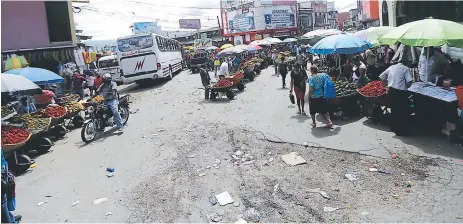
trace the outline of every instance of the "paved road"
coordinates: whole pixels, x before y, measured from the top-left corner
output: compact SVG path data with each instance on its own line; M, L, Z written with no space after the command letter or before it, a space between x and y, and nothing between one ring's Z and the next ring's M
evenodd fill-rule
M310 129L310 117L295 116L296 108L289 108L288 89L280 89L280 78L271 75L272 68L268 68L231 101L225 99L214 102L204 100L199 75L183 71L171 81L148 87L133 85L121 87L121 91L131 92L133 100L132 109L139 111L131 116L122 136L117 136L108 131L96 142L86 145L81 142L79 129L68 133L67 139L57 142L52 152L36 158L37 167L17 179L18 213L22 214L26 222L209 222L211 215L223 216L223 221L233 222L254 207L263 222L353 221L385 222L412 221L458 222L462 215L463 153L462 146L449 143L442 137L426 135L398 139L382 125L374 125L364 118L335 121L336 128L332 130L322 128ZM210 205L207 197L228 190L240 205L220 207ZM298 152L309 161L307 165L287 168L278 157L292 151ZM395 170L393 175L379 176L368 172L368 166L374 163ZM325 189L334 197L328 201L307 195L307 188L319 188ZM345 172L358 171L363 175L355 187L343 177ZM237 150L245 152L246 157L235 161L231 156ZM322 212L325 206L345 208L332 213ZM115 168L114 177L108 178L105 171L107 167ZM93 206L93 200L107 196L108 201ZM214 163L220 158L219 169L204 169ZM403 189L403 182L413 181L411 189ZM400 160L390 160L390 153L399 153ZM261 132L272 141L283 141L289 143L274 143L264 140ZM312 147L306 148L296 145L308 141ZM79 204L71 206L78 199ZM207 176L199 177L204 172ZM42 201L48 202L37 206Z

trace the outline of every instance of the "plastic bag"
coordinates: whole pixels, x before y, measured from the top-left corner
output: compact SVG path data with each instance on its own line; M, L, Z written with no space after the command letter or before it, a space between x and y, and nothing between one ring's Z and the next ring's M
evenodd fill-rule
M332 99L336 98L336 93L335 89L334 84L330 78L325 74L328 77L325 79L324 86L324 98L327 99Z
M295 104L295 98L293 94L291 93L289 96L290 100L292 104Z

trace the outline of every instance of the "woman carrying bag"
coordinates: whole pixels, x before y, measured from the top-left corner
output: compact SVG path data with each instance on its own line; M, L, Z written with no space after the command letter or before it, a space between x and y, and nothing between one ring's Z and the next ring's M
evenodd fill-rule
M298 111L297 114L301 114L306 115L306 113L304 107L304 98L306 90L306 83L308 79L308 77L306 71L302 69L300 64L296 63L294 66L294 68L291 72L290 90L290 94L292 94L294 88L294 94L295 92L298 107Z
M326 119L329 123L324 127L332 128L333 126L329 113L329 106L327 100L329 98L333 98L333 90L335 95L334 86L330 78L327 74L323 73L318 73L317 67L312 66L310 69L312 75L309 79L309 95L308 93L309 100L309 104L310 114L313 122L311 125L312 127L316 127L316 122L315 115L318 113L323 114Z

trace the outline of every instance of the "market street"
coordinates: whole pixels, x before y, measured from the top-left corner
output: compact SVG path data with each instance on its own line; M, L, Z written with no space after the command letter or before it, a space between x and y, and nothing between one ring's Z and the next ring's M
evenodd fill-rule
M71 131L66 139L58 141L51 152L36 158L36 168L17 178L17 214L23 215L23 222L211 222L211 216L222 222L235 222L241 217L253 222L462 222L463 215L463 147L452 143L441 137L432 135L397 138L385 125L374 125L366 118L335 119L335 129L318 128L310 129L310 116L296 116L296 108L290 106L287 89L281 89L281 78L272 75L273 68L269 67L231 101L224 99L214 102L205 100L199 75L184 70L171 81L143 88L136 85L122 86L120 91L132 93L131 111L137 111L131 115L122 135L118 136L108 133L93 143L85 146L80 137L80 129ZM238 204L222 206L211 204L208 198L227 190ZM283 163L280 156L295 151L307 160L307 164L291 167ZM393 170L392 175L367 171L372 164L378 164L382 169ZM360 180L351 182L343 176L350 172L360 172ZM318 187L330 195L329 199L307 191ZM115 169L114 176L109 179L106 175L107 166ZM94 200L105 197L107 201L94 205ZM324 207L340 208L336 211L324 212ZM396 159L391 159L392 152L400 156ZM275 143L271 141L282 141L296 144ZM309 147L303 148L302 142L308 142ZM238 157L236 165L233 156ZM244 155L234 151L242 151ZM215 163L219 164L209 169Z

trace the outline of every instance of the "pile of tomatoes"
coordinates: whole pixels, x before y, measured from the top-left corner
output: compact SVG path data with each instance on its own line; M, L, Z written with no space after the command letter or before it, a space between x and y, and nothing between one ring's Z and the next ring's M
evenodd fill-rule
M244 76L244 74L242 73L236 73L235 76L236 79L242 79Z
M228 80L222 79L223 80L219 80L215 85L214 83L213 88L216 88L231 87L233 84L234 83Z
M57 118L61 117L66 114L66 108L63 106L48 106L42 113L43 117L46 117Z
M383 95L386 94L387 90L382 81L372 81L363 87L358 89L359 93L367 97L378 97Z
M18 127L6 126L2 126L1 131L1 141L2 145L9 144L16 144L21 143L25 141L29 138L30 134L30 132L23 128Z

